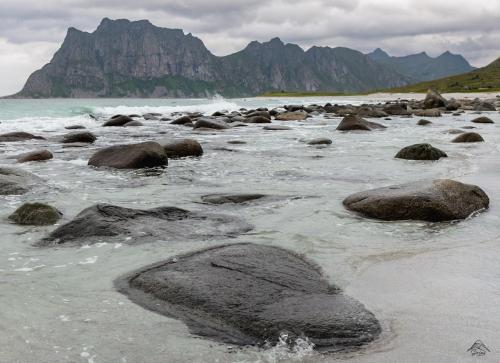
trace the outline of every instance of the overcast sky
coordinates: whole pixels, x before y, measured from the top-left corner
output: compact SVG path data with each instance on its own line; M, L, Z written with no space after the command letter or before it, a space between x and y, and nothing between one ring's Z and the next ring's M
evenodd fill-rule
M85 31L93 31L103 17L126 18L133 20L148 19L157 26L183 29L202 39L208 48L216 55L225 55L239 50L252 40L265 41L277 36L286 42L297 43L306 49L313 45L332 46L344 46L367 52L379 47L394 55L403 55L424 51L435 57L446 50L462 54L475 66L483 66L500 56L500 0L256 0L42 0L0 0L0 96L20 91L30 73L48 62L63 40L68 27L72 26Z

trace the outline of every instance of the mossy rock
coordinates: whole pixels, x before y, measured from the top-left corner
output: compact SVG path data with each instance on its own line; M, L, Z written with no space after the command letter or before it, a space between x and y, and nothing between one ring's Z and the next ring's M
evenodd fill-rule
M50 225L54 224L61 218L62 214L60 211L53 207L42 203L25 203L20 207L12 214L8 218L13 222L17 224L24 225Z

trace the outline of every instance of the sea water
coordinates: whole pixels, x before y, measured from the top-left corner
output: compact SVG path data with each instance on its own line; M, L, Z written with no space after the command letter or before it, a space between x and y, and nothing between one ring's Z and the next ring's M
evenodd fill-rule
M487 142L470 144L453 144L446 130L469 126L474 114L445 115L426 127L416 126L417 118L398 118L375 120L389 126L385 131L342 133L335 130L341 118L312 117L303 122L272 122L292 127L288 131L265 131L260 124L220 131L194 133L192 129L157 120L143 121L145 127L103 128L100 121L116 114L141 114L155 111L167 117L176 112L205 112L308 103L361 103L386 100L383 96L299 99L249 99L109 100L0 100L0 133L23 131L43 136L48 140L0 144L0 165L17 167L42 177L45 181L24 196L0 196L0 363L29 362L141 362L395 362L500 362L500 187L500 114L485 112L496 124L474 125ZM126 272L185 252L225 242L251 242L279 246L301 253L320 265L331 283L336 284L376 314L384 329L379 340L354 353L327 355L317 354L306 339L289 343L284 336L278 345L264 349L234 347L191 335L183 322L156 314L137 306L113 288L113 280ZM60 224L68 221L83 209L98 202L136 208L171 206L238 216L256 227L252 232L230 240L177 242L173 241L134 245L106 241L81 247L37 248L31 245L56 227L30 227L13 225L5 219L22 203L38 201L53 205L65 214ZM362 218L344 209L342 199L357 191L427 178L449 178L481 186L491 198L491 209L458 223L386 222ZM206 153L200 158L170 160L165 172L153 175L136 171L92 169L86 165L91 153L110 145L156 140L164 137L199 139ZM205 194L242 192L286 196L242 206L234 205L208 206L199 202ZM403 147L425 141L449 154L437 162L397 160L393 156ZM98 137L96 143L86 148L63 148L56 138L68 132L64 126L81 124ZM10 157L42 147L51 150L55 158L47 162L18 164ZM484 357L473 357L468 349L478 338L491 350ZM332 138L333 143L327 147L309 146L302 141L320 137ZM227 144L232 140L246 141L244 145Z

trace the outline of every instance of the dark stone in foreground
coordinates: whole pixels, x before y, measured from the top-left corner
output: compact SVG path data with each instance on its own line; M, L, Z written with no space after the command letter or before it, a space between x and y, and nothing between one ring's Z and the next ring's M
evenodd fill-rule
M437 180L425 180L375 189L353 194L343 201L346 208L369 217L385 220L421 220L434 222L464 219L477 211L488 208L489 204L489 199L482 189L476 186L462 183L447 179L439 179Z
M416 144L406 147L402 149L396 154L395 158L405 159L410 160L438 160L442 157L447 157L447 154L439 149L438 149L427 143L421 144Z
M15 142L29 140L33 139L38 140L45 140L45 138L40 136L36 136L32 134L24 132L10 132L12 133L1 134L0 137L0 142Z
M234 217L215 214L208 214L190 211L174 207L161 207L147 210L126 208L107 204L97 204L83 210L71 221L55 229L49 236L38 243L39 246L46 246L62 244L70 242L77 244L86 244L110 240L128 243L140 243L157 241L188 240L193 239L198 240L216 237L232 237L251 230L252 226ZM130 241L125 239L125 237L131 237Z
M35 161L42 161L49 160L53 158L53 154L48 150L44 149L43 150L39 150L22 154L17 157L17 162L20 163Z
M167 154L168 158L175 158L191 156L201 156L203 153L203 148L197 140L191 139L180 139L176 140L167 139L157 141L163 147Z
M30 173L21 170L10 168L0 168L0 195L9 195L22 194L26 193L35 185L41 181L41 179L34 175Z
M383 129L387 127L378 123L368 121L356 115L349 115L344 118L338 126L336 130L343 131L359 130L366 131L371 131L375 129Z
M479 117L472 120L471 121L471 122L476 123L491 124L495 122L489 118L485 116L482 117Z
M50 225L54 224L61 218L62 214L60 211L53 207L45 204L39 203L25 203L20 207L12 214L8 218L13 222L17 224L24 225Z
M375 316L359 302L345 295L337 288L328 283L317 267L295 253L276 247L251 244L235 244L215 247L179 256L132 273L115 281L117 288L134 302L147 309L184 321L193 333L219 341L241 345L263 345L267 343L275 344L279 339L281 333L287 333L291 339L306 337L320 350L337 350L353 348L372 341L380 335L381 328Z
M162 146L155 142L144 142L144 143L113 146L99 150L89 160L88 165L99 167L103 166L121 169L130 169L147 168L168 165L168 158L166 153Z
M207 195L202 197L202 201L206 203L213 204L219 204L234 203L236 204L243 203L259 199L266 197L266 194L213 194Z
M472 132L466 132L468 133L463 133L458 136L454 139L451 141L454 143L465 143L480 142L484 142L484 140L480 134Z

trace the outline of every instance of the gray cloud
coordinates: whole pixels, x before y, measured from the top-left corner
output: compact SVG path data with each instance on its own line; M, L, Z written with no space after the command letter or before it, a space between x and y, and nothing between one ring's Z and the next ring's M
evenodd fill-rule
M500 56L500 2L496 0L483 0L474 2L461 0L309 0L141 0L46 0L1 0L0 5L0 76L4 81L0 85L0 95L19 90L29 74L50 60L50 56L63 40L68 27L72 26L85 31L93 31L103 17L137 19L148 19L155 25L172 28L180 28L201 38L213 54L222 55L239 50L252 40L264 41L277 36L288 42L293 42L307 48L313 45L332 46L344 46L364 51L380 47L395 55L400 55L424 51L435 57L446 50L462 54L476 66L481 66Z

